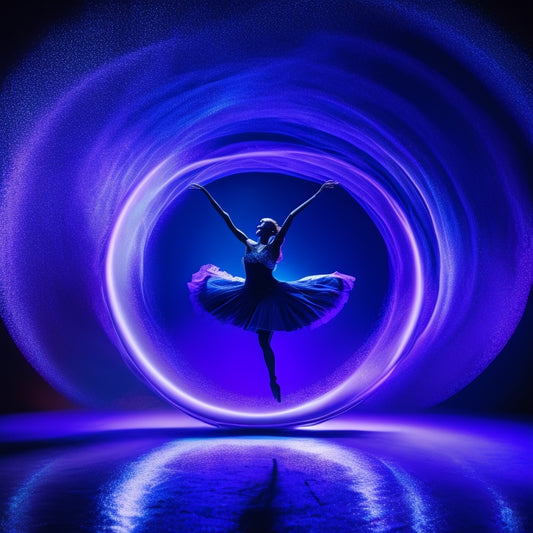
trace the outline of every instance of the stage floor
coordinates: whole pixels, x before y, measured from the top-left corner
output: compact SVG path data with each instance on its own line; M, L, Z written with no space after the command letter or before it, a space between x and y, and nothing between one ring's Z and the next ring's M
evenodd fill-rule
M116 413L64 412L5 416L0 418L1 530L8 532L45 532L110 531L116 532L219 531L373 531L533 531L533 423L431 415L404 417L393 416L347 415L314 427L288 430L256 431L216 429L177 413Z

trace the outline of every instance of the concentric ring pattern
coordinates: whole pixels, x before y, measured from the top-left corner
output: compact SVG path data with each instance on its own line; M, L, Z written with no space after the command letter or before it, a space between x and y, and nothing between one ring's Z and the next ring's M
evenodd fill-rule
M60 390L84 403L134 403L141 393L122 360L160 395L192 415L217 424L281 426L321 421L356 404L426 406L448 397L476 377L505 345L521 317L531 285L531 205L526 178L531 155L531 110L523 83L509 72L511 62L492 53L495 40L482 35L480 22L471 14L472 34L462 36L444 12L435 17L377 2L342 7L336 3L321 3L323 20L311 11L299 14L305 22L294 32L282 6L261 4L233 22L231 37L220 21L207 20L208 31L194 33L149 26L152 45L120 48L99 64L73 68L70 87L62 87L51 106L48 93L36 99L25 123L10 125L18 147L10 149L4 184L2 285L4 318L29 361ZM330 380L328 390L313 385L279 406L253 400L198 397L180 376L179 350L165 339L164 329L147 296L149 253L167 212L178 209L192 183L210 184L233 176L266 175L270 173L319 183L335 178L377 227L387 251L389 276L386 303L362 342ZM14 74L2 97L10 105L28 90L36 55ZM83 42L74 42L64 51L63 64L83 57ZM58 48L60 33L49 38L48 49ZM531 74L531 65L522 57L524 79ZM246 46L245 35L252 30L257 40ZM107 44L118 43L119 36L108 33ZM150 16L163 18L164 10L154 9ZM515 59L520 54L508 45L508 54ZM87 31L87 20L76 31ZM234 332L235 344L244 333Z

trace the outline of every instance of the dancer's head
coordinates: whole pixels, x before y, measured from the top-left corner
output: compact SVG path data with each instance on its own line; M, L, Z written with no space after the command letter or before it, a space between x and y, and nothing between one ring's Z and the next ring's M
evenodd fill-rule
M264 218L259 221L257 228L256 233L259 237L267 239L274 236L279 232L280 228L276 221L270 218Z

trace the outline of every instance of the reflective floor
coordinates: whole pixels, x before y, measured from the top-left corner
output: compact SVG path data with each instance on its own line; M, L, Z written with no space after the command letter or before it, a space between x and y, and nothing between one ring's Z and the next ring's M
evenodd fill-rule
M427 416L415 418L346 416L314 427L284 431L247 432L212 428L177 414L123 414L67 413L0 417L1 469L0 499L2 532L110 531L114 532L221 531L444 531L533 531L533 425L474 419Z

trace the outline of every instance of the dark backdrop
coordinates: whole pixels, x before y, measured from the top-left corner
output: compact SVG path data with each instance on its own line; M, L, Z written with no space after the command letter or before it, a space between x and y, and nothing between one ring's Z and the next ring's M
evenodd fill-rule
M533 300L530 296L527 309L517 330L503 351L487 369L472 383L462 391L439 406L439 410L454 410L492 414L521 415L533 416ZM15 2L4 2L0 8L0 73L4 73L32 49L53 25L66 21L75 16L86 3L79 0L19 0ZM0 375L0 413L38 410L75 408L70 401L64 398L45 382L26 361L12 341L4 326L0 322L0 349L2 364ZM480 2L473 0L462 0L462 2L477 9L500 26L520 46L533 56L533 38L530 31L533 26L533 5L530 0L498 2ZM211 4L210 16L221 16L229 7L233 10L253 4L255 0L216 2L216 8ZM192 9L206 2L176 2L182 10Z

